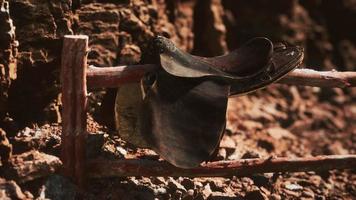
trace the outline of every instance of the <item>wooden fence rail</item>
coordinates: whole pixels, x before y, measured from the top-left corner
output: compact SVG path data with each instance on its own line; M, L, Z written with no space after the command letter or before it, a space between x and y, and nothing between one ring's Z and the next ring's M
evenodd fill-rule
M122 84L139 81L142 76L147 72L155 70L160 67L152 64L141 65L110 67L99 68L93 66L87 67L88 36L78 35L70 35L64 37L61 72L63 109L62 116L62 130L61 158L63 165L65 175L73 178L80 185L85 185L85 181L86 175L93 177L128 176L224 176L230 176L234 175L241 176L249 175L254 173L273 172L284 172L305 171L356 168L356 155L328 156L323 156L304 158L293 158L252 159L244 160L211 162L194 169L183 169L177 168L165 162L142 160L118 160L114 161L104 160L86 160L85 151L87 134L86 129L86 124L87 88L117 87ZM279 83L322 87L356 87L356 72L321 72L305 69L297 69L279 81Z

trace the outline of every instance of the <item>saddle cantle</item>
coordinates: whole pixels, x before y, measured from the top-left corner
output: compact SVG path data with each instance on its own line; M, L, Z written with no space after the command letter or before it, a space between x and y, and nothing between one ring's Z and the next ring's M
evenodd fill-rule
M170 41L163 37L157 37L154 42L159 53L161 68L155 72L146 75L139 84L125 85L119 88L115 108L117 129L122 138L135 145L153 149L166 160L177 167L186 168L195 167L204 161L209 160L218 147L221 138L225 130L227 102L227 98L232 95L239 95L262 88L284 76L290 71L300 65L303 57L303 50L298 47L287 47L283 45L275 46L266 38L254 38L237 50L223 56L208 58L193 56L180 50Z
M268 63L266 68L262 72L240 81L238 84L232 84L230 90L229 96L238 96L246 94L263 88L281 79L291 71L301 65L304 57L304 53L302 48L297 46L288 46L281 44L274 46L272 56Z
M160 55L160 63L163 69L172 75L180 77L191 78L209 77L226 81L232 82L244 79L255 75L263 71L272 56L273 48L272 42L266 38L255 38L249 41L240 48L226 55L209 58L200 57L191 55L177 48L171 41L163 37L159 36L154 40Z
M297 46L290 47L280 44L274 46L269 39L261 37L253 38L238 49L225 55L208 58L191 55L177 48L171 41L164 37L158 36L155 42L160 53L160 60L162 68L172 75L182 77L193 78L206 77L224 80L231 85L229 96L242 95L263 88L272 83L282 78L289 72L300 65L304 57L303 49Z

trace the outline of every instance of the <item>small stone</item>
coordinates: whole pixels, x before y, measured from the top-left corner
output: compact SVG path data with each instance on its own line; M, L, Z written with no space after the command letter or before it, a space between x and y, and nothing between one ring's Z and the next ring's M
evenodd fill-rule
M314 199L319 200L326 200L326 197L321 195L316 195L316 198Z
M136 186L140 185L139 184L139 181L134 177L132 177L128 179L128 183L132 184Z
M263 139L259 139L257 142L257 145L262 148L266 150L268 152L272 152L275 148L275 147L272 141L270 140Z
M3 199L28 199L28 197L22 191L15 181L8 181L4 179L0 178L0 198Z
M194 200L206 200L206 197L205 199L202 193L198 193L194 196Z
M152 183L159 185L162 184L166 184L166 182L165 178L161 177L152 177L151 179Z
M189 189L184 195L182 198L182 200L193 200L194 198L194 190L193 189Z
M282 199L280 195L278 194L273 194L271 195L270 196L270 200L281 200Z
M155 195L162 195L167 193L167 192L166 188L162 187L160 187L158 188L153 190Z
M344 155L349 154L349 151L346 149L344 147L342 143L338 141L334 141L332 144L328 144L325 148L326 148L325 152L326 154L335 155Z
M177 190L173 195L172 194L173 199L182 199L182 195L183 195L182 191Z
M248 120L244 120L239 126L240 129L246 131L254 130L257 129L261 129L263 128L263 124L256 121Z
M203 188L203 184L200 182L198 181L196 181L194 182L195 188Z
M0 160L2 164L8 163L12 155L12 146L6 136L6 132L1 129L0 130Z
M313 191L312 190L308 188L304 188L303 192L302 193L302 197L310 198L314 199L315 196Z
M210 187L210 184L209 183L205 185L201 193L202 193L203 198L206 199L212 194L212 191Z
M263 193L259 190L254 190L250 192L249 192L245 195L245 199L248 200L268 200L268 197Z
M271 194L271 192L267 189L264 187L260 187L260 189L265 195L270 196Z
M169 178L168 183L168 187L171 192L169 193L172 193L176 191L176 190L180 190L184 192L188 191L184 188L185 187L172 178Z
M273 137L273 138L278 140L284 138L294 139L295 137L289 130L278 127L274 127L267 129L267 133L272 137Z
M127 151L123 148L119 146L117 148L116 146L116 151L123 156L126 156L127 155Z
M218 191L223 192L224 190L224 179L219 178L215 178L213 179L212 179L206 182L209 184L209 185L212 191Z
M72 183L66 178L58 175L51 175L47 180L40 190L40 199L72 199L74 200L76 195L76 186Z
M216 160L222 160L226 159L227 156L227 152L225 148L220 148L217 155Z
M320 186L322 179L319 175L313 175L309 177L310 183L315 186L318 187Z
M270 179L262 174L257 174L255 175L254 175L251 177L254 182L254 184L260 187L262 186L266 186L270 185Z
M152 185L152 182L150 178L146 177L141 177L140 176L139 181L141 184Z
M250 186L253 185L253 180L251 178L247 177L244 177L240 179L244 187Z
M29 199L34 199L34 196L32 195L33 194L28 191L25 191L23 192L25 196ZM1 199L1 198L0 197L0 199Z
M297 184L286 184L285 187L286 189L294 191L302 190L303 188L303 187Z
M248 151L242 155L241 159L246 159L259 158L260 157L258 153L253 151Z
M191 179L187 178L184 178L181 182L181 183L187 190L192 189L194 189L194 183Z
M235 195L230 193L220 192L212 192L210 196L209 195L208 200L220 200L229 199L237 196Z
M235 149L236 147L236 142L230 137L223 137L220 143L220 148L222 148Z
M55 123L60 123L62 121L61 116L60 110L59 106L57 102L52 102L43 109L44 114L45 118L46 119L50 122Z
M35 150L57 151L59 150L58 148L60 144L60 136L55 134L53 134L53 132L56 128L53 129L49 126L43 125L45 126L42 126L37 128L31 129L27 127L17 133L15 137L13 137L12 142L14 149L14 153L18 154L26 152L26 151Z
M300 193L298 192L286 189L287 190L283 190L283 192L289 196L295 197L299 197L300 195Z

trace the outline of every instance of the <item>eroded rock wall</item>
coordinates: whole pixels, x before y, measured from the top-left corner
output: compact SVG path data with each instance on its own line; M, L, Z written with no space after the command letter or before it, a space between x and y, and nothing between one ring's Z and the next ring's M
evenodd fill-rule
M59 79L62 38L64 34L86 34L90 36L90 45L89 62L98 66L111 66L119 64L133 64L152 60L151 52L149 45L150 40L157 34L164 35L171 38L182 48L189 51L193 48L192 15L193 8L190 1L172 3L160 0L150 1L139 0L127 1L82 1L79 5L79 1L61 0L48 1L44 0L10 0L9 2L1 1L1 13L0 22L6 24L0 28L1 39L7 40L1 43L0 65L4 72L1 76L2 83L1 87L0 110L3 114L7 113L17 121L23 124L34 122L60 122L59 110L61 102L59 97L60 87ZM17 65L17 79L10 85L11 77L16 78L16 63ZM19 44L18 51L16 55L17 44ZM19 42L15 42L15 36Z
M72 34L71 25L72 10L71 9L71 1L63 0L65 1L57 0L52 1L40 0L10 0L10 9L11 17L16 27L16 36L19 42L19 52L17 57L18 75L16 81L13 82L9 92L9 104L8 111L10 115L20 122L39 121L59 121L58 99L59 87L59 79L58 81L61 46L61 39L64 34Z
M344 70L355 70L355 49L356 39L355 35L356 29L354 24L356 24L356 18L355 1L351 0L342 1L334 0L329 1L327 0L280 0L272 2L261 0L244 1L240 0L222 0L225 10L225 22L227 29L227 42L230 48L234 48L251 37L260 36L267 36L276 41L282 41L294 44L302 45L305 49L306 54L305 61L306 66L320 70L329 70L333 69Z
M10 86L12 80L16 79L17 59L16 61L18 43L15 38L15 27L12 20L10 16L9 4L10 3L4 0L0 0L0 118L3 118L5 114L8 107L7 101L8 99L8 90Z
M107 0L85 0L81 1L63 0L1 0L0 23L0 77L1 81L0 94L0 112L3 118L7 112L16 121L23 123L43 121L57 122L61 120L59 113L61 101L58 95L60 91L59 78L62 37L66 34L86 34L90 36L90 42L89 63L99 66L110 66L120 64L148 63L153 61L152 51L149 44L150 40L156 35L163 35L172 39L180 48L198 55L215 56L236 48L251 37L262 36L268 37L275 41L283 41L289 43L302 45L306 51L306 66L318 69L326 69L355 70L356 51L354 34L355 14L355 3L351 0L346 1L328 0L315 1L297 0L279 0L273 3L263 0L252 0L247 2L242 0L181 0L177 1L159 0L123 0L119 1Z

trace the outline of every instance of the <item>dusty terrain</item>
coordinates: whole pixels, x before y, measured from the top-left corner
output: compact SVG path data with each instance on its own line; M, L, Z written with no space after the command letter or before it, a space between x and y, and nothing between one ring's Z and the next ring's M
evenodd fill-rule
M266 36L275 42L279 41L304 46L306 54L304 66L320 70L356 70L356 3L352 0L341 1L337 0L279 0L272 3L262 0L245 1L235 0L192 0L172 1L154 0L150 1L130 0L117 1L103 0L63 1L25 0L0 0L0 158L0 198L21 199L71 199L75 197L87 199L282 199L356 199L356 170L320 172L258 174L250 177L212 178L158 177L141 177L94 179L89 181L87 190L79 191L71 181L54 172L59 167L61 109L59 73L62 38L65 34L86 34L90 36L89 62L98 66L105 66L153 62L148 41L158 34L170 37L180 48L198 55L210 56L219 55L236 48L251 37ZM229 105L227 129L216 160L277 156L301 157L313 155L356 154L356 89L338 89L302 87L283 85L273 85L265 89L245 96L230 99ZM89 151L87 156L93 158L100 156L113 159L137 157L144 159L157 159L157 155L150 150L138 149L120 139L113 129L113 99L116 90L96 90L89 93L90 106L88 110ZM24 163L37 158L46 158L49 162L36 164L45 172L39 177L34 176L31 169L23 169Z

